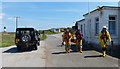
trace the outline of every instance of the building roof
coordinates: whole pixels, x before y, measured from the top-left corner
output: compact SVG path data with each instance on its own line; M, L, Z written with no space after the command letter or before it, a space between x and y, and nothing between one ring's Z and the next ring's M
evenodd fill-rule
M101 9L106 8L119 8L120 10L120 7L110 6L102 6ZM96 9L90 12L91 13L96 11L100 9ZM85 16L89 14L89 13L87 13L82 16Z
M86 19L82 19L78 21L75 22L80 22L85 20Z
M79 21L80 22L81 22L85 20L86 19L82 19L78 21L76 21L75 26L77 26Z

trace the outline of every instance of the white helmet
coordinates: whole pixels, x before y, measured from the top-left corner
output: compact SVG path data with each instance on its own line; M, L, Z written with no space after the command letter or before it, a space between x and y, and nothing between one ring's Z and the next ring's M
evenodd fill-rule
M105 26L102 27L107 29L107 27Z

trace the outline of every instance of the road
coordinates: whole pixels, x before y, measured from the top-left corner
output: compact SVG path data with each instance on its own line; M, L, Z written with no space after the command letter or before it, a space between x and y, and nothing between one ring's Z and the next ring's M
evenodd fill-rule
M46 57L45 52L45 42L42 41L41 44L41 46L38 46L38 50L28 51L18 52L16 48L16 46L13 46L5 48L2 49L2 66L5 67L44 67L45 65L45 61Z
M82 52L84 53L75 52L73 51L75 47L73 44L72 48L71 53L67 53L66 55L64 48L66 46L63 46L61 47L62 38L61 40L61 34L57 34L53 35L48 35L48 38L44 41L41 42L41 46L38 46L38 50L36 51L19 52L16 50L16 46L13 46L5 48L0 49L1 51L2 49L2 61L3 67L118 67L118 59L116 58L110 57L112 56L100 57L101 53L97 52L93 50L87 50L87 49Z

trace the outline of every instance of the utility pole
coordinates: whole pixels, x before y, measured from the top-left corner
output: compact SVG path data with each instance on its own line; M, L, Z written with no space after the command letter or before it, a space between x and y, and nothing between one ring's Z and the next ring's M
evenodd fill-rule
M21 17L15 17L16 25L16 29L18 26L18 19Z
M90 19L87 21L89 21L88 24L88 30L90 34L88 37L88 42L90 40L91 34L91 28ZM90 16L90 0L88 0L88 13Z

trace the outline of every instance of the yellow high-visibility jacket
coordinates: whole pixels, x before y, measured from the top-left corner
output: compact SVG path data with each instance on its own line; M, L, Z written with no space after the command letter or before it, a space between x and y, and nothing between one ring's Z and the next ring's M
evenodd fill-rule
M71 43L72 35L69 33L65 34L64 32L63 36L63 40L64 40L66 45L70 45ZM69 35L70 37L71 38L67 39L64 37L66 36Z
M75 45L82 45L82 38L81 40L79 39L75 39L75 41L73 41L77 44ZM75 37L76 37L75 33L76 33L75 31L74 36Z
M82 45L82 39L80 40L76 39L76 45Z
M102 34L106 34L101 32L100 31L99 38L98 36L99 41L102 46L102 47L106 47L107 44L108 46L108 41L112 41L110 35L108 31L107 32L108 39L104 38L105 39L101 39Z

